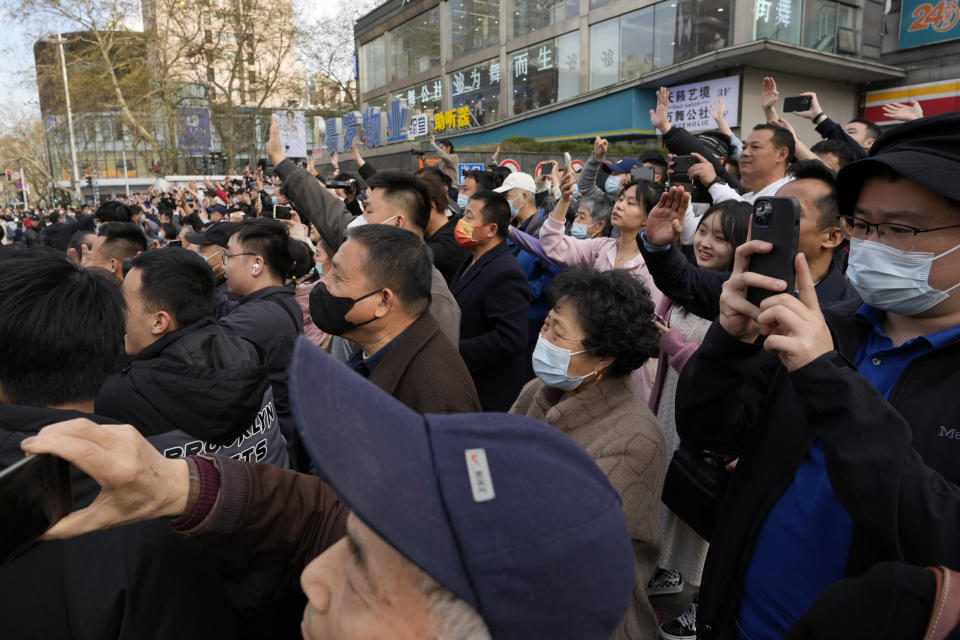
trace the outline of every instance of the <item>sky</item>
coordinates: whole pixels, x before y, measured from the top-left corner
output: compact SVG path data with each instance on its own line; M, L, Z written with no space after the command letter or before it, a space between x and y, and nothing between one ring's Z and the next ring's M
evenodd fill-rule
M5 21L4 29L0 29L0 60L5 61L0 66L0 86L4 87L4 108L12 110L31 109L39 116L39 106L34 77L34 63L32 47L39 30L33 25L28 25L14 16ZM330 15L337 10L338 0L294 0L297 7L310 17L317 18ZM70 27L62 24L63 31L69 31ZM48 35L55 35L56 25L52 25L54 30Z

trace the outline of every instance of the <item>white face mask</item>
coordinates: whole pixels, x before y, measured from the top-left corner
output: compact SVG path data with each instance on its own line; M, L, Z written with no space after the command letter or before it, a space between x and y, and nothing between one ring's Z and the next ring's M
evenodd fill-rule
M571 357L586 352L586 350L575 352L557 346L548 341L541 335L533 352L532 361L533 370L538 378L545 384L550 387L568 391L578 388L584 379L598 372L595 371L583 376L569 377L567 373Z
M851 238L847 277L866 304L878 309L902 315L914 315L930 309L949 297L949 292L960 286L959 282L944 291L933 289L928 280L933 261L960 249L958 245L938 255L928 252L906 252L875 241Z
M604 189L608 195L616 197L620 193L621 185L620 177L616 175L611 175L606 178Z
M362 214L361 216L356 216L347 226L347 229L349 229L365 225L367 222Z

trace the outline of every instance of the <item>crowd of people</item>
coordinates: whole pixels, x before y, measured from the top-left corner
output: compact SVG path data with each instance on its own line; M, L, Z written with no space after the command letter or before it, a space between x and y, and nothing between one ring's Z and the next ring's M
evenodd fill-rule
M375 168L352 148L359 175L322 173L285 157L275 121L267 145L269 163L232 180L160 187L75 210L6 211L0 230L0 467L29 454L53 454L72 462L75 511L52 526L40 542L0 566L0 618L8 637L168 638L651 639L960 638L960 414L947 403L960 377L960 112L925 117L916 103L887 105L888 118L905 121L884 131L868 120L835 123L811 96L807 118L824 140L808 148L777 112L777 83L768 76L761 87L764 116L741 141L726 124L722 99L711 107L717 129L696 135L668 122L668 92L661 88L650 117L668 150L612 162L600 137L580 170L556 163L536 177L495 163L459 176L453 142L432 139L441 161L413 172ZM755 202L788 197L799 210L793 283L751 271L750 259L775 247L751 236ZM663 616L662 595L682 598L679 616Z

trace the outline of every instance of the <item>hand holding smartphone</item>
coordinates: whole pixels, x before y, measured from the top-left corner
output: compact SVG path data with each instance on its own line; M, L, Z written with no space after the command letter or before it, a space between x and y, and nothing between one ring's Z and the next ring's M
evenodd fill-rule
M73 505L69 462L51 455L29 455L0 472L0 510L3 514L3 524L0 528L0 565L6 563L28 547L54 524L72 511Z
M771 243L774 247L769 253L763 254L757 253L750 257L749 271L787 282L787 290L792 291L795 286L795 259L798 248L799 228L801 214L800 203L796 198L771 196L756 199L750 227L750 239L761 240ZM747 300L757 306L766 298L779 293L765 289L753 287L747 289Z

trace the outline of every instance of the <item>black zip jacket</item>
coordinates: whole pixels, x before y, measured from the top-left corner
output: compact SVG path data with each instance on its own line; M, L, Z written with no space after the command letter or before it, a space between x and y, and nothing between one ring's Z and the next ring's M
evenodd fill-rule
M217 454L253 462L267 462L283 467L287 467L287 454L280 432L267 370L261 353L255 345L207 319L164 336L135 355L122 371L109 377L97 394L95 408L96 412L136 426L166 457L175 458L205 454Z
M731 626L757 534L768 513L792 481L805 454L815 439L820 439L825 455L828 477L836 495L856 524L846 570L848 576L858 576L879 561L896 560L916 565L960 566L960 403L953 401L960 386L960 344L947 345L916 358L904 369L886 401L878 390L849 364L871 327L863 320L826 311L836 350L791 373L758 345L744 343L730 336L715 322L679 377L677 396L677 427L683 441L695 446L741 457L724 495L703 574L698 611L698 638L736 637Z
M83 535L69 540L39 542L0 569L0 637L20 640L57 638L82 640L109 639L184 638L201 640L242 637L243 626L229 605L221 579L203 546L170 531L156 520ZM105 425L117 420L79 412L13 405L0 405L0 466L5 467L24 457L19 442L49 424L75 418L86 418ZM75 509L90 504L100 489L87 475L75 470L72 475Z

